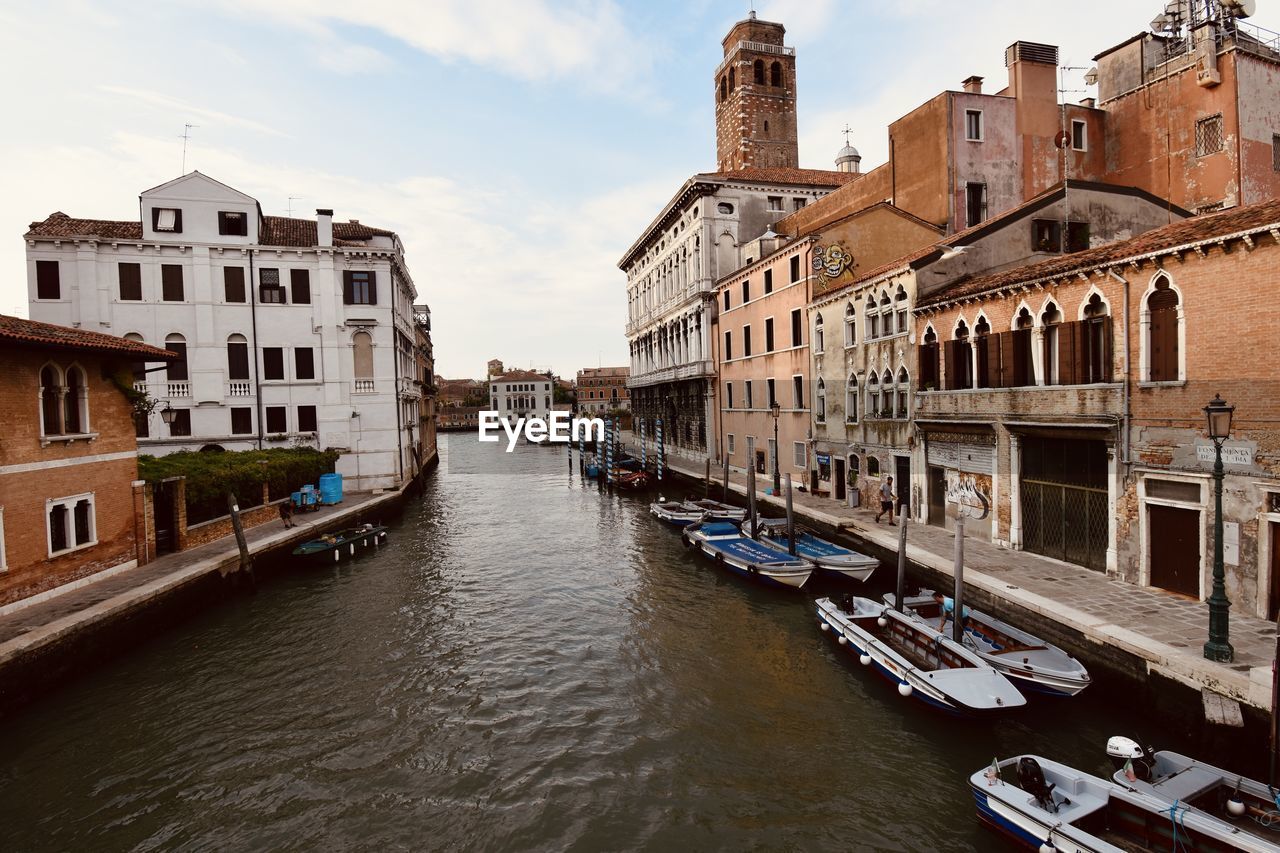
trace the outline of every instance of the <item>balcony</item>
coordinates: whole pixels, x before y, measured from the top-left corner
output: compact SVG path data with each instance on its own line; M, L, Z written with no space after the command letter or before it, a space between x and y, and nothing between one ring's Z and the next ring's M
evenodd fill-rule
M408 397L417 398L421 396L420 383L416 380L410 377L400 377L398 381L398 388L400 397Z
M370 394L376 392L375 383L375 379L355 379L353 382L353 394Z
M253 389L251 383L247 381L232 381L228 383L227 397L247 397L252 396Z
M669 382L710 377L714 377L715 373L713 362L705 360L688 364L664 368L640 375L631 377L628 382L629 388L644 387Z
M143 394L149 393L149 386L146 379L135 379L133 383L133 387L136 392Z
M167 396L171 398L191 397L190 384L188 381L169 381L167 384Z

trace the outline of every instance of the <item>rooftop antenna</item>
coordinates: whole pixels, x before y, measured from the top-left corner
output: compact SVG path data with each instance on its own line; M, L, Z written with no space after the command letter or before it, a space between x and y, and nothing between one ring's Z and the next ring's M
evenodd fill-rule
M190 136L190 130L200 126L189 123L185 123L184 126L184 133L179 137L183 139L182 165L181 174L186 174L185 164L187 152L187 146Z
M289 196L287 206L287 216L292 219L292 205L293 201L297 200L301 200L306 197Z

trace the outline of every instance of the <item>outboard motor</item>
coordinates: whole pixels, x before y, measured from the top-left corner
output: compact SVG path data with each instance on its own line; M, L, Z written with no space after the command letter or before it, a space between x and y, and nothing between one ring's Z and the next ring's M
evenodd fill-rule
M1145 751L1135 740L1122 736L1114 736L1108 739L1106 746L1107 755L1116 770L1123 770L1126 765L1131 763L1133 773L1136 779L1144 781L1150 779L1151 769L1154 765L1154 757L1149 751Z
M1054 787L1053 783L1047 783L1041 767L1035 759L1025 755L1019 759L1017 770L1018 785L1021 789L1032 795L1038 805L1047 811L1055 813L1059 810L1052 793Z

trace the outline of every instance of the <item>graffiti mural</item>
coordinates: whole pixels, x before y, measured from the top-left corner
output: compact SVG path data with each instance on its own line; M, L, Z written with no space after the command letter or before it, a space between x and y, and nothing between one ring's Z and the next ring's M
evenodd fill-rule
M825 286L839 278L847 272L851 273L858 266L853 256L840 242L827 246L818 246L814 248L812 266L814 271L819 277L822 286Z

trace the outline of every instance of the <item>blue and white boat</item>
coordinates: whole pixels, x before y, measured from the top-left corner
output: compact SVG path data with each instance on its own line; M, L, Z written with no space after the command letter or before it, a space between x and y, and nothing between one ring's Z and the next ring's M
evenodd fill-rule
M1029 849L1102 853L1126 853L1130 851L1248 851L1252 853L1277 853L1277 844L1182 803L1169 803L1139 791L1037 756L1023 755L996 762L968 778L980 821Z
M986 663L1013 680L1018 687L1053 696L1073 696L1085 689L1091 682L1087 669L1079 661L1057 646L979 610L965 606L967 618L963 644L979 655ZM919 595L906 597L903 603L904 611L917 618L932 630L938 633L942 607L934 599L932 590L922 589ZM939 632L951 637L952 624L949 618ZM885 593L884 602L893 607L894 593Z
M737 524L727 521L704 521L686 527L682 532L682 539L688 547L696 547L720 566L743 576L769 585L793 589L802 588L815 568L806 561L792 557L786 552L752 539L744 534Z
M859 581L866 581L880 563L877 559L819 538L807 529L797 526L795 530L796 556L831 574ZM757 526L757 538L780 549L789 551L789 540L785 520L763 520Z
M746 511L723 503L707 499L699 500L691 499L681 502L672 502L660 497L659 501L650 504L650 512L660 520L673 525L683 527L704 520L715 520L741 522L746 518Z
M972 651L925 628L919 621L867 598L844 595L838 602L829 598L818 599L816 605L820 629L830 634L865 666L872 666L877 673L896 684L900 695L912 698L938 709L964 716L982 716L1013 710L1025 705L1026 699L1004 676L987 665Z

